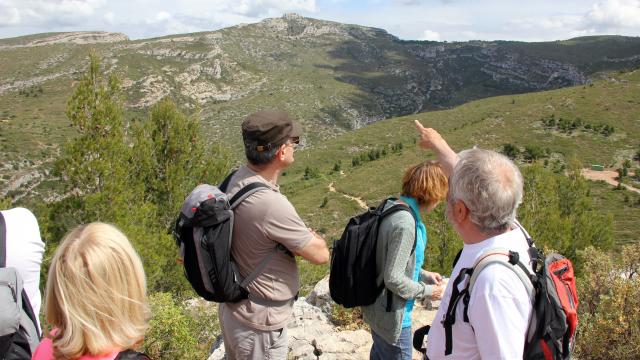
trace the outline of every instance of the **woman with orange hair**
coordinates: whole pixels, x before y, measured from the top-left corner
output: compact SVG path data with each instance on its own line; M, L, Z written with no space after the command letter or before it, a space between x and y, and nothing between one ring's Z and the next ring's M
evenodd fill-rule
M441 298L444 289L441 274L426 271L422 269L427 240L427 231L421 219L421 213L428 214L445 198L448 188L447 178L439 164L435 162L429 161L412 166L405 171L402 182L402 192L399 200L394 201L406 204L413 214L406 211L399 211L386 216L380 223L376 255L376 262L379 269L377 273L383 275L385 288L373 304L362 307L365 322L370 324L373 342L369 359L388 359L410 360L412 353L411 313L416 299L420 300L426 298L436 300ZM394 202L388 201L385 208L392 206ZM390 298L392 304L387 306Z
M45 296L45 311L46 321L53 329L48 337L41 342L33 356L34 360L78 360L149 359L145 355L129 350L142 343L148 324L149 314L146 297L146 284L144 272L140 259L125 235L112 225L101 223L93 223L75 228L63 240L55 254L49 270Z

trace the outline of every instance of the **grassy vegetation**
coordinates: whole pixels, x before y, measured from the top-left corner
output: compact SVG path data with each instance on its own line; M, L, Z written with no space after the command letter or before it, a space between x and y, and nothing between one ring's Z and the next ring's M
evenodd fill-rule
M63 110L78 74L85 65L89 49L94 49L101 56L108 71L117 73L126 84L126 104L130 106L127 118L143 117L146 109L134 107L145 99L153 101L163 95L170 96L186 114L198 113L208 135L231 149L241 159L238 122L248 113L262 108L279 108L288 111L308 128L307 144L322 148L329 139L383 118L429 109L448 107L484 97L561 86L565 83L544 85L544 76L533 75L545 59L580 68L587 76L597 71L630 68L639 64L632 57L640 53L640 42L637 38L615 37L599 37L540 43L492 42L445 43L400 41L383 30L310 19L290 18L278 26L277 21L233 27L214 32L205 32L107 44L79 44L65 43L26 47L10 47L45 38L56 34L43 34L0 40L0 156L16 163L19 171L5 170L12 176L34 169L24 164L27 159L34 162L49 158L49 154L40 154L47 144L60 145L72 135ZM520 58L518 65L523 72L511 80L496 81L484 71L497 70L492 63L511 53ZM440 64L430 57L419 55L432 50L436 45L447 60ZM482 115L500 122L512 98L508 96L504 109ZM27 97L19 93L32 86L41 86L44 92L35 97ZM329 32L316 35L302 35L304 30L314 26L318 29L331 28ZM491 52L503 54L492 60L478 61ZM638 92L628 91L626 95L632 107ZM585 108L577 96L573 105L583 112ZM563 116L563 105L559 104L556 115ZM544 115L551 113L545 109L531 109ZM194 79L191 84L184 77L188 75ZM571 104L566 104L567 111L572 113ZM597 124L598 113L591 116ZM610 112L603 105L599 111ZM213 75L219 65L220 73Z
M609 213L613 215L614 227L614 237L620 245L640 242L640 235L638 231L640 216L640 194L626 190L619 190L601 181L596 182L589 182L591 194L598 208L603 212Z

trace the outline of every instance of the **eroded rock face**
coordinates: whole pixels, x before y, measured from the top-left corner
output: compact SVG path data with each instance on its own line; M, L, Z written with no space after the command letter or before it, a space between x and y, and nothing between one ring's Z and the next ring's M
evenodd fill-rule
M99 31L94 32L73 32L56 34L42 38L36 39L25 44L5 46L0 46L0 48L11 48L26 47L41 46L64 43L75 44L85 44L110 43L123 41L127 41L130 39L124 34Z
M289 344L289 352L288 359L303 360L313 360L320 359L331 360L368 359L372 341L369 331L363 329L343 331L339 331L330 321L331 309L334 304L329 295L328 275L317 284L308 298L299 298L294 305L292 318L288 326ZM430 323L435 315L438 303L434 303L430 311L420 304L416 304L412 316L413 325L414 329ZM214 343L211 355L208 360L219 360L226 359L221 335ZM414 351L414 359L420 359L420 354Z

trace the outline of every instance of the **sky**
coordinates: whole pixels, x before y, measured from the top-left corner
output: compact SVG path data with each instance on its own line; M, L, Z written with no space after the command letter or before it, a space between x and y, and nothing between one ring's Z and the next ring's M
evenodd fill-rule
M527 1L507 0L364 0L358 1L336 0L182 0L178 1L158 0L0 0L0 39L36 33L71 31L98 31L121 32L133 39L138 39L201 31L210 31L243 23L253 23L269 17L278 17L285 13L294 12L307 17L381 28L402 39L409 40L462 41L475 40L504 40L539 41L560 40L580 36L605 34L614 35L640 36L640 0L531 0Z

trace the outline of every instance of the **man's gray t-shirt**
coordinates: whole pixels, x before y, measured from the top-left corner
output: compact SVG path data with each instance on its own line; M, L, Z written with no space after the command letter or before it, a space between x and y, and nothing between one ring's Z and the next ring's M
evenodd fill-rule
M301 250L314 237L286 197L279 192L279 188L251 170L246 166L242 166L234 175L229 184L227 193L231 197L243 187L252 182L261 182L268 185L269 189L261 189L244 200L234 211L235 217L232 244L232 255L243 277L248 276L271 251L280 243L293 252ZM299 276L295 258L278 251L261 274L247 287L250 292L263 298L277 301L290 299L296 295L299 289ZM246 300L236 303L227 303L228 308L238 320L257 330L273 330L285 327L290 319L292 307L288 305L277 307L260 305Z

